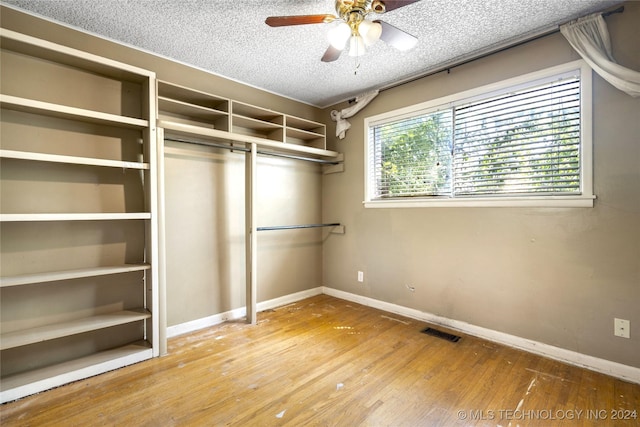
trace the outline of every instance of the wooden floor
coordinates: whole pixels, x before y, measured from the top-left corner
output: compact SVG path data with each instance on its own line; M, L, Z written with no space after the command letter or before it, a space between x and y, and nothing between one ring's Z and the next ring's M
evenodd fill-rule
M640 386L465 335L457 344L421 333L427 324L327 296L322 295L259 314L257 326L233 322L169 340L169 355L84 380L1 406L0 425L5 426L89 426L102 425L125 426L210 426L225 425L248 426L358 426L639 426Z

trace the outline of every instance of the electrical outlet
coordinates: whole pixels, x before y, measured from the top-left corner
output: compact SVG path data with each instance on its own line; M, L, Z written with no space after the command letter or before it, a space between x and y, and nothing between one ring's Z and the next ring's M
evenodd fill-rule
M629 320L614 318L614 335L620 337L626 338L630 338L630 322Z
M363 282L364 280L364 272L362 271L358 271L357 276L358 283L359 282Z

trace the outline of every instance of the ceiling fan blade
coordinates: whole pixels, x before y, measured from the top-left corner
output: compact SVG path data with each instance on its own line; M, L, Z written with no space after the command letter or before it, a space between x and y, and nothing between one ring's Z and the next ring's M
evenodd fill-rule
M383 21L377 20L373 22L376 22L382 25L382 31L380 39L399 50L404 51L409 50L415 46L418 40L417 38L394 26Z
M321 60L324 62L332 62L336 60L341 56L342 50L340 50L336 48L331 45L330 44L328 48L326 51Z
M420 0L383 0L383 2L385 6L385 11L388 12L399 8L416 2Z
M311 24L328 23L333 21L336 17L330 14L324 14L320 15L309 15L287 16L273 16L266 18L265 23L272 27L286 26L299 25Z

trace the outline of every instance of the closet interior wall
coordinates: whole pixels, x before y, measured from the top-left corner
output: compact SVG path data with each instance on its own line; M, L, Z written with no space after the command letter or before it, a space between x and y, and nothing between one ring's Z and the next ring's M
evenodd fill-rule
M245 306L245 153L169 141L165 145L166 263L167 287L167 323L169 327L230 311ZM302 161L261 156L257 160L257 180L255 214L258 225L315 223L320 221L322 166ZM257 300L263 301L321 286L322 230L290 230L260 235L257 253L259 282Z

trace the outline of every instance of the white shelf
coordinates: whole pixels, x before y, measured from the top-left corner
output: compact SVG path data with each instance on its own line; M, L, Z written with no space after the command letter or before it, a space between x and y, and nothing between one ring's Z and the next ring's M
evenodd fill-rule
M0 158L27 160L58 163L108 167L145 170L149 169L149 163L113 160L73 156L49 154L43 153L29 152L9 150L0 149Z
M326 137L322 134L311 131L294 128L287 128L287 136L298 139L308 141L308 140L323 139Z
M228 113L216 109L198 105L178 100L158 96L158 103L160 112L165 111L176 114L192 117L201 120L214 120L228 116Z
M158 90L159 98L167 99L178 100L190 105L195 105L213 109L217 111L228 113L229 105L229 101L228 99L213 95L208 93L167 82L158 80Z
M232 111L233 115L255 118L261 121L270 122L275 124L284 125L284 115L272 110L256 106L235 101L232 101Z
M232 123L233 127L239 127L246 128L254 130L267 131L275 130L284 128L285 127L281 124L245 116L239 115L234 114L232 118Z
M75 381L146 360L153 357L153 353L148 343L144 342L131 344L61 363L5 377L1 381L0 403L6 403L28 395L53 388L70 382Z
M73 107L30 99L7 95L0 95L0 103L2 108L66 119L69 119L86 122L138 129L148 128L149 124L147 120L140 119Z
M64 46L2 28L0 28L1 48L62 64L87 70L94 73L134 82L143 82L148 78L154 76L153 72L130 65Z
M151 214L142 212L143 213L41 213L19 214L0 214L0 222L27 222L50 221L83 221L106 220L143 220L151 218Z
M126 264L124 265L79 269L60 271L40 273L1 277L0 278L0 287L7 287L49 282L107 275L148 270L151 266L147 264Z
M55 339L119 325L135 322L149 318L152 315L147 311L143 309L135 311L128 310L69 321L64 323L52 324L39 327L5 333L0 335L0 350L4 350Z
M321 136L325 136L326 132L326 126L323 124L300 118L292 116L286 115L286 125L288 129L296 129L309 132Z
M293 144L289 144L249 135L245 135L213 129L173 122L168 120L159 120L158 126L166 129L166 135L185 136L190 136L219 141L255 143L259 146L274 149L274 151L285 151L308 154L324 158L337 159L340 157L340 153L334 151L301 145Z

